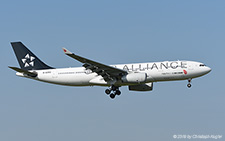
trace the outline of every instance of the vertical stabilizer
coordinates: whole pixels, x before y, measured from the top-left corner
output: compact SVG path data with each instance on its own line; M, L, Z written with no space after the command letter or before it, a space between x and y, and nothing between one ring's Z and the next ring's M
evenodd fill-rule
M43 62L35 55L24 45L20 42L11 42L11 44L17 58L19 64L21 68L21 69L26 70L34 70L49 69L53 69L53 68L47 65Z

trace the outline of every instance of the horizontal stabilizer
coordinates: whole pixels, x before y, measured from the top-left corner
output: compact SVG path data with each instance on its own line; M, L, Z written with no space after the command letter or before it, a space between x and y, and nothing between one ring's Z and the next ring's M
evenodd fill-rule
M37 75L37 73L35 72L30 72L26 70L21 69L16 67L10 67L10 66L8 67L18 72L23 73L27 75L32 77L36 77Z

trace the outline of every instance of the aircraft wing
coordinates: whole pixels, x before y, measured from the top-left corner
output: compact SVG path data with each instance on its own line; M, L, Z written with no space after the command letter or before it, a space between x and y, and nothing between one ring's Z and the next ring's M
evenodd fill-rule
M63 49L64 53L69 56L77 60L82 63L83 63L83 67L87 68L85 69L89 69L91 70L99 75L101 75L104 79L106 81L114 80L115 78L118 79L119 79L124 75L128 73L127 71L110 66L102 64L103 63L99 63L83 57L76 55L73 53L72 53L68 50L64 48Z

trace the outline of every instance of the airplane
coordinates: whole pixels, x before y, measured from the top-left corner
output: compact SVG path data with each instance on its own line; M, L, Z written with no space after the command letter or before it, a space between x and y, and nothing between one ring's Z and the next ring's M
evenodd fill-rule
M82 67L64 68L54 68L48 65L43 62L34 54L21 42L11 42L11 45L17 58L20 68L14 67L9 67L17 72L16 75L22 77L28 78L44 82L55 84L70 86L104 86L108 87L105 91L106 94L110 96L113 100L116 96L121 94L119 88L123 86L128 86L129 91L153 91L153 82L184 80L188 80L187 88L191 88L191 80L194 78L200 77L207 74L211 71L211 68L202 63L193 61L167 61L159 62L139 63L127 64L111 65L107 65L85 58L75 54L71 52L65 48L63 48L64 53L68 56L82 63Z

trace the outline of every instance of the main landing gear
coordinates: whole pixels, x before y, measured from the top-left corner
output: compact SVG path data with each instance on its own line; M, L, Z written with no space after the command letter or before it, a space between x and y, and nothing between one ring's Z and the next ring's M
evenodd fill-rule
M116 95L120 95L121 94L121 91L119 90L119 87L117 87L113 85L110 88L105 90L105 93L110 96L110 98L114 99ZM111 93L113 91L113 93ZM111 94L110 93L111 93ZM110 94L110 95L109 94Z
M191 88L192 84L191 86L191 80L193 79L188 79L188 82L187 87L190 88Z

